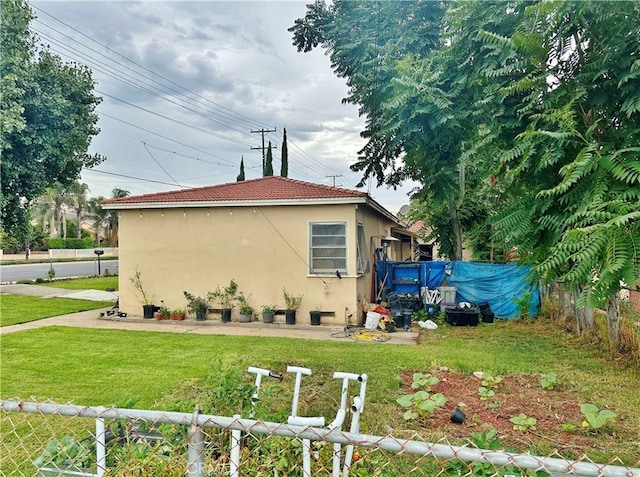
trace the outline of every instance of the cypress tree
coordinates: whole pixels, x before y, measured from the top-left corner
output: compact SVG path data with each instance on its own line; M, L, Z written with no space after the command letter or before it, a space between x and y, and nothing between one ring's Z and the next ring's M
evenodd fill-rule
M263 172L263 176L265 177L269 176L273 176L273 163L272 146L270 141L269 141L267 150L265 167Z
M280 175L283 177L288 177L288 154L287 137L286 128L284 128L284 132L281 153L281 170Z
M240 170L239 175L238 175L236 180L239 181L244 181L245 179L245 171L244 167L243 156L241 157Z

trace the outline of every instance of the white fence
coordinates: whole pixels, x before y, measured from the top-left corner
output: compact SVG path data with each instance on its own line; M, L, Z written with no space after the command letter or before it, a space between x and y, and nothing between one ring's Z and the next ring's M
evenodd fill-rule
M104 251L103 257L106 256L118 256L118 247L99 247L101 248L81 249L49 249L49 258L55 259L58 258L96 258L95 250L100 250Z

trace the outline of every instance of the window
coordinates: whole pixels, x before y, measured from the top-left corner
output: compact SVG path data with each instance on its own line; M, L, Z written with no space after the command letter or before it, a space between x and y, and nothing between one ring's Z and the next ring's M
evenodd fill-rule
M370 265L369 254L366 240L365 239L365 234L364 225L359 223L357 226L357 272L360 274L368 273L370 270Z
M346 225L345 221L337 223L310 223L310 273L323 273L332 274L337 270L343 272L347 272L347 258Z

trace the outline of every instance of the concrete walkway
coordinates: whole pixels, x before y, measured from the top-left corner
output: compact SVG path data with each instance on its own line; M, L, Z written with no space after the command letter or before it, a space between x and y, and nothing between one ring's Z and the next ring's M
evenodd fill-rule
M268 324L256 321L249 323L232 322L227 324L217 320L197 321L193 319L186 319L182 321L146 319L139 316L120 317L106 314L110 307L48 318L22 324L0 327L0 335L49 326L65 326L104 329L119 329L123 330L201 334L228 335L264 337L286 337L307 339L363 342L347 337L343 327L323 325L315 326L308 324L285 325L284 322ZM0 293L6 293L45 297L79 298L100 301L115 301L116 293L93 290L76 291L33 285L2 285L0 289ZM416 345L419 333L415 332L398 331L382 334L390 339L384 344L395 344Z

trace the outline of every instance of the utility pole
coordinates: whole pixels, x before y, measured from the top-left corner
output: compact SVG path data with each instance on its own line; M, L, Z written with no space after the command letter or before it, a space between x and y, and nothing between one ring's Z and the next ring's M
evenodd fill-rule
M251 147L252 150L256 150L258 149L262 150L262 169L264 172L265 162L265 149L266 151L265 142L265 133L273 132L277 132L275 126L273 129L269 129L261 128L257 130L253 130L253 129L249 132L254 133L260 133L262 138L262 146L260 147ZM277 146L272 145L272 149L277 148Z
M325 176L328 178L332 178L333 182L333 187L335 187L335 182L336 178L342 177L342 175L338 175L334 174L335 175L329 175Z

